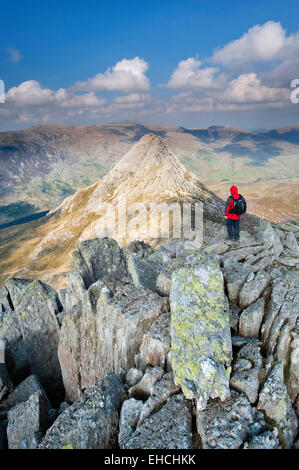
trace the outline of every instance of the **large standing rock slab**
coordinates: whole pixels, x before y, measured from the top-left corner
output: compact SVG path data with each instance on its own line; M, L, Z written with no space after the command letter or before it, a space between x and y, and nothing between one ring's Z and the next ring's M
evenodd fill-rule
M246 308L258 299L268 285L270 281L270 275L266 272L260 272L251 280L246 282L243 286L240 292L239 299L239 304L242 309Z
M213 398L220 397L223 401L230 396L229 386L230 367L232 352L229 317L224 291L222 274L216 259L205 255L190 255L186 260L185 266L173 273L170 296L171 312L171 359L175 382L181 385L183 392L187 398L197 398L199 405L204 408L209 397Z
M78 243L77 249L73 253L73 259L75 271L81 275L85 283L86 288L98 280L103 278L111 280L120 280L127 275L124 257L121 249L115 240L107 237L87 240Z
M245 395L232 391L230 399L226 400L222 403L219 399L213 400L209 400L207 408L203 411L197 408L196 413L196 419L197 429L201 439L203 449L235 449L240 448L250 435L250 427L254 421L253 411L248 400Z
M188 402L182 394L178 394L169 398L164 406L158 411L146 419L136 430L128 442L124 446L125 449L192 449L192 420Z
M59 330L59 327L56 315L58 313L57 294L53 289L40 281L34 281L26 286L22 291L22 296L18 304L17 311L18 317L29 362L32 373L36 374L51 400L52 396L54 401L62 394L62 383L61 372L57 354Z
M291 447L295 439L297 432L297 418L292 406L291 401L284 383L284 378L283 367L281 363L277 363L272 369L260 393L257 408L264 411L267 418L272 421L279 431L279 435L282 445L287 448Z
M36 393L32 394L28 400L17 405L8 412L8 424L7 431L8 445L9 449L32 449L37 448L38 444L40 441L46 430L48 417L47 410L47 404L44 396L41 391L37 391Z
M239 293L247 278L250 273L250 269L242 264L235 262L237 263L232 263L227 266L223 269L223 273L227 291L228 297L231 302L237 302L239 297Z
M119 378L114 373L109 373L106 377L100 380L96 385L85 391L83 395L71 406L64 411L56 420L52 426L47 432L39 447L45 449L102 449L115 448L117 444L117 435L119 419L119 411L125 396L125 390Z

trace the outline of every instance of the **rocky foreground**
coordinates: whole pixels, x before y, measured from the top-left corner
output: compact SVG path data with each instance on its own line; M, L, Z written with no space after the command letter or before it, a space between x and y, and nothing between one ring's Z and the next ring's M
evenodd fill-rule
M68 288L57 291L40 281L11 278L0 289L0 334L3 360L0 366L0 448L53 448L190 449L253 449L298 448L299 378L299 250L298 246L299 224L284 223L273 225L263 219L255 233L242 232L239 245L225 240L225 226L207 221L202 248L189 240L167 241L155 249L144 243L136 241L122 249L112 238L94 239L80 242L73 255L74 269L68 276Z

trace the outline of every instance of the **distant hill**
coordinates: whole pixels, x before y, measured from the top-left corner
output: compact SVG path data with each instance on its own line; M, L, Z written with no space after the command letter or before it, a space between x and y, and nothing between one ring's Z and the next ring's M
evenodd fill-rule
M258 183L259 193L263 195L264 187L268 190L277 185L283 193L283 187L289 188L289 184L296 185L299 174L298 162L299 144L299 125L285 126L269 131L252 132L225 126L212 126L206 129L188 129L183 127L152 125L134 121L121 121L115 123L91 126L43 125L21 130L0 133L0 225L35 213L54 208L66 197L103 177L135 143L145 134L153 133L164 138L169 147L186 167L200 177L201 181L219 194L233 183L241 186L243 193ZM294 218L295 209L291 200L281 215L278 210L270 212L266 207L262 210L273 220L281 220L287 218ZM253 204L259 214L264 201L260 197L258 204ZM252 203L255 199L254 191L250 191Z

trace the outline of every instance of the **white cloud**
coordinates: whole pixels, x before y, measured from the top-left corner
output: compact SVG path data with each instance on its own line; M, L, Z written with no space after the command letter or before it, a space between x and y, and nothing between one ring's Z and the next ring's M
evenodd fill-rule
M148 91L150 88L150 83L146 73L150 65L144 60L136 56L135 58L130 60L124 59L116 63L116 65L111 68L109 67L104 73L100 73L86 81L76 82L72 89L79 91L93 91L102 90L130 92L131 91Z
M14 63L18 63L22 58L23 57L20 51L17 49L13 47L10 47L6 49L9 55L9 60Z
M213 63L218 63L224 66L232 66L247 63L252 63L262 61L267 61L278 60L286 58L294 58L298 57L299 41L299 37L298 33L294 35L286 36L286 32L282 27L280 22L269 21L262 25L256 25L251 28L240 38L229 43L223 47L215 51L211 59Z
M182 89L186 88L197 89L214 88L219 86L219 81L223 79L223 77L215 77L216 73L218 72L218 68L211 67L201 68L202 62L195 58L192 57L185 60L180 61L177 67L173 72L171 76L169 81L166 86L172 89Z

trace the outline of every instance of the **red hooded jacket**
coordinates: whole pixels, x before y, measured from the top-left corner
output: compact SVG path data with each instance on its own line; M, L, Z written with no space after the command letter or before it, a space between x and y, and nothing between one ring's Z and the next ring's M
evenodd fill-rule
M229 197L226 202L226 206L225 215L226 216L230 219L234 220L238 220L241 219L241 215L237 215L232 213L230 213L230 211L233 207L233 199L230 197ZM238 199L239 198L238 189L236 186L232 186L230 189L231 194L234 199Z

